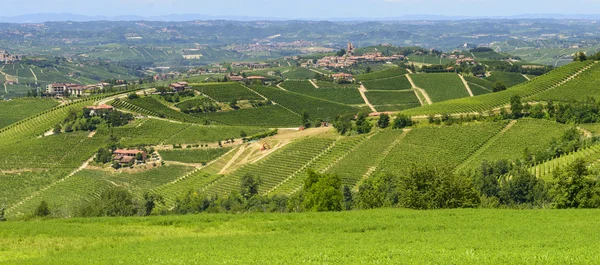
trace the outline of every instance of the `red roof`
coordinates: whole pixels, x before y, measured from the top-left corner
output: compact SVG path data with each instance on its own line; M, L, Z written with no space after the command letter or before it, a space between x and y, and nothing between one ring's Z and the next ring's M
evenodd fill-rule
M139 150L131 150L119 149L117 150L116 150L112 153L119 155L138 155L136 154L140 153L144 154L146 152Z
M115 107L109 105L103 104L102 105L96 106L90 106L86 107L87 109L96 110L111 110Z

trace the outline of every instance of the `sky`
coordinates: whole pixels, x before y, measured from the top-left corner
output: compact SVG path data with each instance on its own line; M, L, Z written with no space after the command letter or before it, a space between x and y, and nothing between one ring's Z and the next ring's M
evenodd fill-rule
M406 15L486 16L506 16L524 14L554 13L559 14L595 14L600 13L600 0L443 0L42 0L0 0L4 7L1 16L13 16L40 13L69 13L93 16L99 15L108 16L133 15L144 16L156 16L172 14L197 14L217 16L239 16L256 17L324 19L331 18L383 18L400 17Z

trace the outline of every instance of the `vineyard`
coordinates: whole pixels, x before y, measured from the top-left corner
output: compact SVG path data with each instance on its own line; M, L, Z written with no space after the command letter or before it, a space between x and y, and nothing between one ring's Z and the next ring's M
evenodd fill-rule
M494 92L493 91L494 83L491 82L484 79L471 76L466 76L464 77L468 84L469 84L470 88L474 95L480 95L490 93Z
M579 100L578 101L584 100L588 97L592 97L598 99L600 98L600 87L598 84L598 79L600 76L600 64L594 64L589 70L583 73L571 81L565 84L558 89L551 89L543 92L532 97L533 100L543 100L566 101L566 102Z
M424 115L448 113L477 113L505 106L510 103L510 98L516 95L527 98L532 97L544 91L558 87L570 82L572 77L588 70L594 63L592 62L580 62L570 64L557 69L547 74L534 79L528 83L521 84L504 91L482 95L475 97L462 98L434 104L405 111L403 112L408 115Z
M228 103L233 101L248 100L262 100L263 98L238 83L215 83L213 84L195 84L193 88L202 93L219 102Z
M366 96L367 96L371 104L375 105L375 108L380 111L395 111L418 107L421 106L420 102L416 95L414 91L410 90L406 90L402 91L370 91L366 92Z
M270 105L256 108L234 110L232 111L220 112L202 113L192 114L193 116L209 120L216 121L222 124L240 126L250 126L273 127L298 127L301 123L301 118L295 113L290 111L279 105Z
M398 67L388 69L364 74L358 75L354 78L359 82L363 82L368 80L372 80L379 79L395 77L404 75L408 73L405 69Z
M114 107L131 111L146 115L148 115L163 118L167 118L178 121L194 123L206 123L206 121L197 117L191 116L170 108L160 102L154 98L150 97L143 97L134 99L114 101L112 104Z
M414 81L417 87L424 89L429 95L434 103L465 97L469 97L469 94L459 77L453 73L438 73L436 74L420 74L412 75L411 77Z
M223 177L201 189L208 194L226 195L233 191L238 190L241 177L247 174L260 178L262 183L259 192L263 194L267 193L287 179L297 174L302 174L308 169L308 165L316 159L320 155L328 151L336 140L321 138L308 138L308 139L295 142L279 150L265 159L255 164L251 164L243 167L229 175Z
M160 151L163 160L180 162L184 163L188 163L205 164L216 159L226 153L231 149L229 148L213 148L209 149L204 149L182 150L166 150Z
M0 129L14 123L34 115L50 109L58 105L58 102L48 99L14 99L9 101L0 101Z
M325 88L320 86L326 82L318 82L319 87L317 90L309 81L285 81L280 85L287 90L298 93L304 95L327 100L336 102L338 103L356 105L364 103L356 86L346 86L339 88Z
M375 79L362 82L365 87L369 90L405 90L413 88L411 84L405 75L401 75L403 76L399 76L382 79Z
M409 167L413 164L430 167L448 167L452 168L456 167L482 146L486 143L486 141L498 133L506 125L503 123L484 123L470 125L442 127L426 127L413 129L404 139L391 150L389 154L383 161L378 171L395 174L404 174Z
M505 72L497 72L493 71L490 76L486 77L485 79L493 83L500 82L504 83L507 87L512 87L521 83L527 82L528 80L519 73Z
M303 67L299 67L295 69L284 74L283 75L285 79L299 80L303 80L310 79L314 78L316 73L307 69Z
M337 117L344 114L353 114L358 112L358 109L346 105L302 95L297 93L283 91L279 89L267 87L254 87L253 89L259 93L272 100L278 104L300 115L305 111L308 113L311 119L321 119L331 121Z

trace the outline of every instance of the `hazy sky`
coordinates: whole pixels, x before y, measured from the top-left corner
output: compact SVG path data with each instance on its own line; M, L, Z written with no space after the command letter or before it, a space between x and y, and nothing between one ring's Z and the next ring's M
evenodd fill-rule
M513 15L529 13L588 14L595 14L600 13L600 0L449 0L272 0L96 0L1 0L3 12L0 16L8 16L37 13L72 13L86 15L104 15L108 16L123 15L133 15L150 16L187 13L221 16L238 16L296 18L329 18L352 17L368 17L377 18L427 14L440 15L482 16Z

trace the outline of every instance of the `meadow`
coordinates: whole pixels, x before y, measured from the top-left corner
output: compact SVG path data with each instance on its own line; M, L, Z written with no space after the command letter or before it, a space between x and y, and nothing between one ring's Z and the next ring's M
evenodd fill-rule
M600 262L600 255L597 251L600 246L596 238L600 237L599 221L595 210L506 210L466 209L423 211L399 209L380 209L376 210L325 213L277 214L251 214L235 215L209 214L178 216L79 219L39 221L12 221L0 223L0 242L2 246L0 264L149 264L265 264L269 263L286 264L523 264L594 264Z
M5 127L11 124L44 111L52 108L58 105L57 101L49 99L15 99L8 101L0 101L0 128Z

